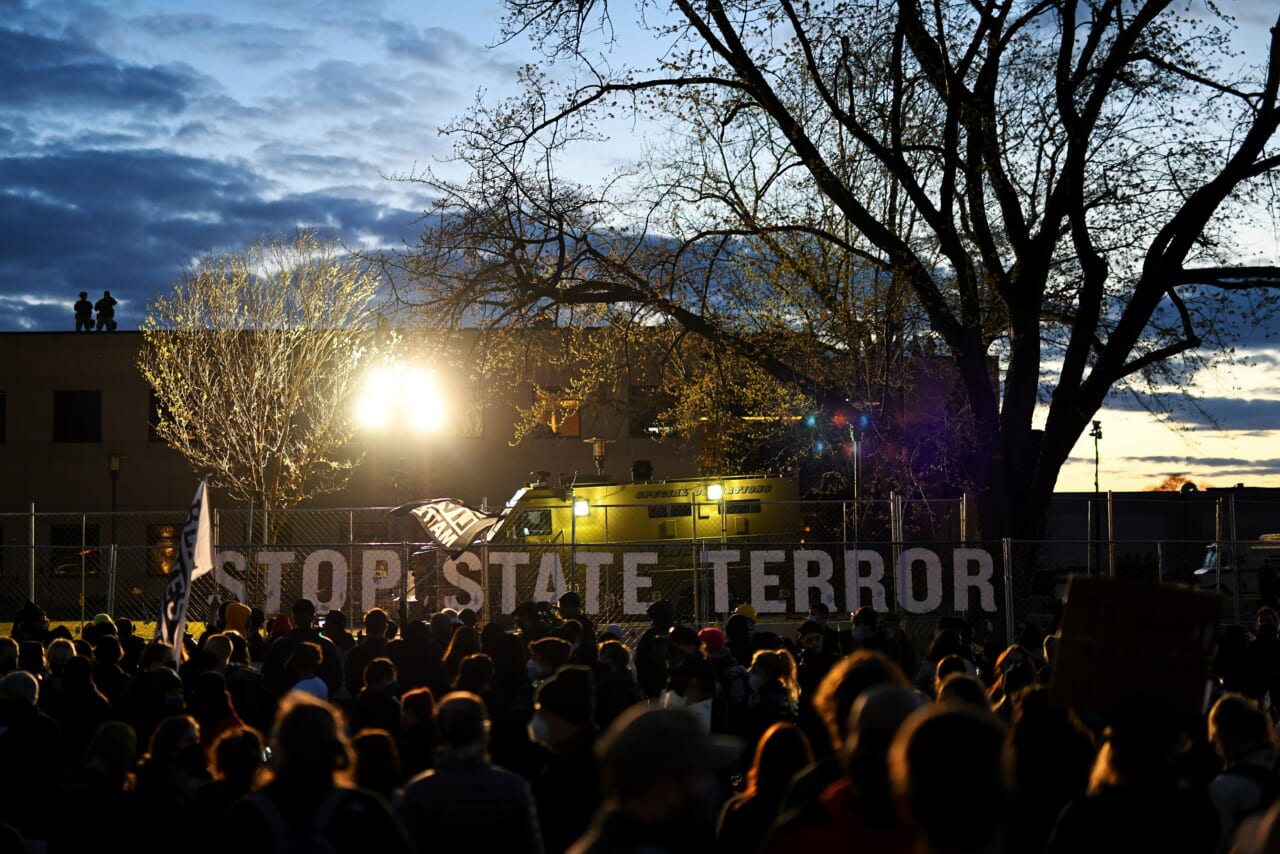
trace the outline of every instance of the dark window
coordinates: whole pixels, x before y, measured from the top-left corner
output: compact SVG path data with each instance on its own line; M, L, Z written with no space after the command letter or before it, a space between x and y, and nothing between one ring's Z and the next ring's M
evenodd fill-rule
M101 442L101 392L97 390L54 390L53 442Z
M6 393L0 390L0 444L4 444L6 440L7 411L6 402Z
M663 518L686 517L691 516L691 505L686 503L679 504L652 504L648 506L648 512L649 518Z
M761 512L761 501L757 499L755 500L737 500L725 502L725 514L757 514Z
M648 437L653 438L662 436L670 432L671 427L658 424L658 416L673 405L674 401L671 396L660 391L657 386L631 386L628 395L628 414L630 435L634 438Z
M149 524L147 528L147 572L151 575L167 576L172 569L177 559L182 527L177 524Z
M538 509L522 511L521 516L515 528L519 535L526 537L531 536L542 536L549 535L552 531L551 511L547 509Z
M77 576L81 574L98 575L100 561L100 533L98 524L90 524L83 527L79 524L55 524L50 526L50 552L51 574L55 576Z

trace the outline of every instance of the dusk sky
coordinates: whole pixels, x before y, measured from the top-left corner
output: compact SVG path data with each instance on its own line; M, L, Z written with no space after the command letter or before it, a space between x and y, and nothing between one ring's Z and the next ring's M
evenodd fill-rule
M413 241L429 198L417 185L391 179L436 163L450 148L437 129L481 97L493 99L509 91L517 68L535 59L524 41L495 47L500 9L493 2L278 0L123 0L119 2L0 0L0 331L72 330L71 304L81 289L96 300L106 288L120 301L116 314L121 329L137 329L150 295L171 285L194 256L306 225L320 226L349 243L378 248ZM1280 485L1280 359L1261 336L1243 349L1257 365L1195 376L1194 391L1217 425L1185 412L1176 431L1124 398L1116 398L1101 414L1101 489L1138 490L1180 473L1203 485ZM1241 23L1242 43L1261 62L1262 39L1274 21L1275 5L1269 1L1227 3ZM640 152L639 140L628 137L588 152L574 165L588 182ZM1083 438L1058 485L1062 490L1093 490L1094 440ZM1280 244L1273 223L1256 224L1251 264L1280 262ZM630 3L617 7L618 19L631 15Z

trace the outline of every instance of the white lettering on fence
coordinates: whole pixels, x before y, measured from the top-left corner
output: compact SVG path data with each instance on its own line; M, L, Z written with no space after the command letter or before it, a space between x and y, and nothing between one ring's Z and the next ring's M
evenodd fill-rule
M625 615L642 616L650 603L664 593L654 596L654 576L644 570L661 565L665 583L691 584L692 568L662 564L658 552L620 549L574 551L575 567L566 568L554 548L541 553L532 582L530 551L467 551L441 563L443 583L435 592L442 598L432 606L482 610L486 600L486 566L498 569L501 613L511 614L522 597L551 602L570 589L570 582L580 580L586 613L601 614L605 572L621 555L621 569L611 576L622 589L606 591L612 602L620 601ZM788 599L781 572L768 570L787 563L787 549L753 549L706 550L702 553L699 573L710 571L714 612L724 615L731 607L731 573L746 586L747 600L762 614L807 611L814 598L833 606L837 598L836 579L842 580L844 605L850 613L866 603L882 613L889 610L885 559L878 551L859 549L843 551L843 573L834 565L839 554L805 547L791 552L790 594ZM350 586L347 555L335 549L318 549L299 556L295 551L261 551L256 554L257 571L263 571L267 614L282 612L282 579L286 568L301 563L300 590L321 612L345 606ZM929 548L904 549L894 565L893 594L900 609L911 614L930 614L943 608L948 577L940 555ZM996 613L995 560L985 549L959 548L952 550L950 580L952 610L964 613L975 603L982 612ZM360 608L372 608L380 591L397 591L404 583L401 553L393 548L360 548ZM225 550L217 554L212 579L231 598L246 602L248 558L241 551ZM319 600L321 567L327 565L331 574L329 600Z

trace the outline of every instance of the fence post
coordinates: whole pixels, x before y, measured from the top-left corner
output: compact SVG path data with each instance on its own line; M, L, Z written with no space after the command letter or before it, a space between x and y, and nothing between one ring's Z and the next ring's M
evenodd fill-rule
M1110 489L1107 494L1107 519L1108 541L1108 576L1114 580L1116 572L1116 551L1114 521L1114 493Z
M1232 588L1234 622L1238 624L1242 621L1240 590L1243 583L1244 568L1240 559L1240 551L1238 547L1238 539L1236 505L1236 495L1233 490L1228 499L1229 503L1229 517L1231 549L1230 550L1233 575Z
M1012 538L1005 537L1002 541L1002 546L1004 565L1005 620L1006 634L1006 647L1011 646L1015 641L1015 630L1016 626L1013 609L1013 579L1012 556Z
M402 542L402 569L401 574L400 607L399 611L401 632L408 622L408 601L407 597L408 585L407 580L411 570L411 559L407 542Z
M114 616L115 612L114 601L115 597L114 593L117 574L117 551L118 547L116 543L112 543L110 547L107 574L107 579L105 613Z
M483 617L486 623L493 621L493 612L491 576L491 567L489 561L489 545L488 541L482 541L480 548L482 567L481 581L484 598Z
M36 537L36 504L31 501L29 513L29 578L28 599L31 603L36 603L36 552L37 548Z
M79 601L80 619L81 629L85 624L86 588L87 566L87 514L82 513L81 524L80 557L80 566L81 572Z

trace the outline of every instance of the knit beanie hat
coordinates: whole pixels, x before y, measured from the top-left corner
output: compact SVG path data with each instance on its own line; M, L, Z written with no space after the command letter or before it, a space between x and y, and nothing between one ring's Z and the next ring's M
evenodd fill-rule
M546 711L569 723L591 729L595 727L595 688L591 671L588 667L575 665L563 667L541 684L535 698L536 709Z
M231 602L227 604L225 615L225 626L227 630L232 630L247 638L248 633L248 627L251 610L249 606L239 602Z
M725 647L727 640L725 634L721 629L712 627L707 627L698 632L698 636L707 653L712 654Z

